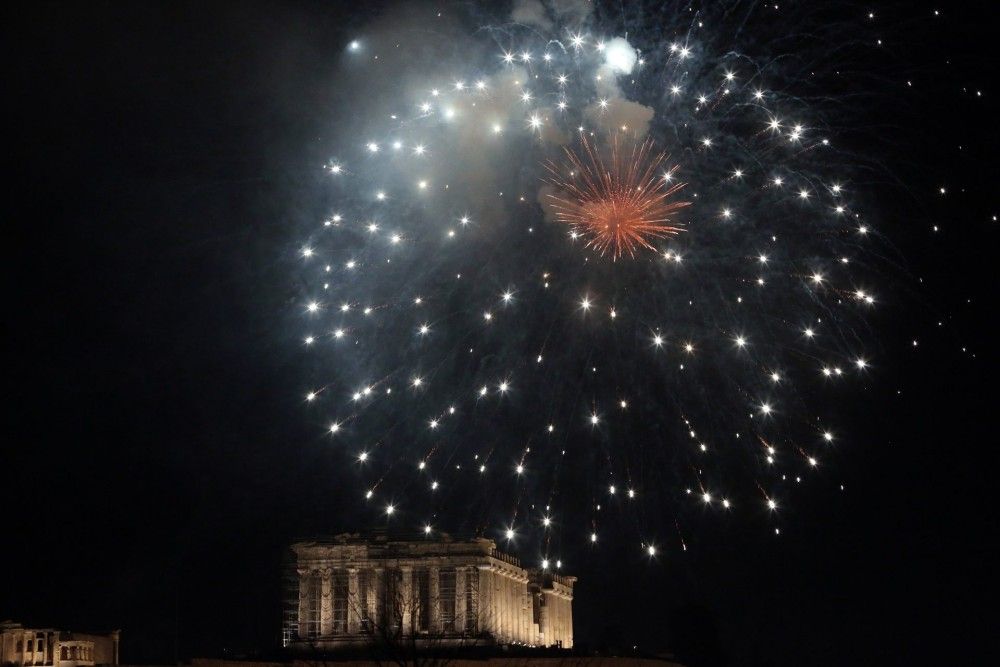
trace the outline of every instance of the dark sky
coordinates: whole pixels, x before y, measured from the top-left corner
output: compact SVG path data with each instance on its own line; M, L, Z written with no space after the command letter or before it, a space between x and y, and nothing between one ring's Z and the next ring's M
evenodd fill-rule
M288 223L308 208L328 109L340 102L332 82L343 45L373 14L350 15L357 3L98 4L73 8L41 3L4 10L8 158L5 196L8 282L6 432L0 460L4 509L0 614L29 624L81 630L123 629L123 658L132 663L163 663L193 656L274 646L280 634L282 551L295 537L354 528L352 490L332 481L312 428L301 418L298 352L289 343ZM695 547L649 567L623 546L580 556L575 612L577 641L724 654L731 664L921 664L930 656L968 657L995 647L994 584L996 517L992 487L996 473L994 317L997 279L997 95L992 53L997 25L983 3L960 8L901 5L856 7L859 34L893 41L892 69L874 55L870 66L912 75L915 93L887 85L884 107L868 110L866 120L886 138L883 163L906 186L879 193L893 241L906 259L904 274L924 280L882 333L889 371L851 405L869 437L840 461L849 492L805 499L779 541L740 523L707 526Z

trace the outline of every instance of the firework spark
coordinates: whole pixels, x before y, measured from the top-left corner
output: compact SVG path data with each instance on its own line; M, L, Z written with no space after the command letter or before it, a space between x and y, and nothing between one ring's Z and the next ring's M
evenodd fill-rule
M547 181L561 192L547 195L558 221L569 225L587 239L587 246L596 249L602 256L608 253L616 260L626 254L633 258L640 247L655 251L651 240L675 235L684 230L674 222L676 212L690 204L673 198L685 186L684 182L671 185L673 169L661 176L661 168L668 158L665 152L654 153L653 143L649 139L633 145L630 152L624 154L619 135L611 139L610 157L606 160L584 134L581 153L565 148L566 161L562 166L549 161L546 165L550 175Z

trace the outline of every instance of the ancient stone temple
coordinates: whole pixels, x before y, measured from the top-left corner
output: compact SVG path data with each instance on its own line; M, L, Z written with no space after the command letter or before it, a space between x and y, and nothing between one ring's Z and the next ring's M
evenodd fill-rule
M21 624L10 621L0 622L0 664L22 666L87 667L106 665L119 665L119 631L104 635L61 631L50 628L25 628Z
M494 541L482 538L460 540L441 535L435 538L404 540L343 534L326 541L299 542L293 546L295 573L291 581L283 641L291 650L320 651L359 647L376 641L405 641L417 646L512 645L571 648L573 644L572 602L575 577L522 567L517 559L498 550Z

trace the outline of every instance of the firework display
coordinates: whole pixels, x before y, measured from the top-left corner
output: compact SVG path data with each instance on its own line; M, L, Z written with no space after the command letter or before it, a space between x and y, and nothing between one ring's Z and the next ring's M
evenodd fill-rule
M655 250L651 240L676 234L680 228L667 225L675 212L689 203L670 200L684 184L668 185L673 176L672 172L659 170L666 156L662 153L651 157L652 144L648 139L635 147L627 154L622 154L619 137L612 138L609 161L603 160L583 134L582 142L587 161L567 149L568 163L561 168L547 164L552 177L552 184L565 195L550 195L557 219L574 227L576 232L590 238L586 246L595 248L602 256L608 251L616 259L626 253L633 258L638 247Z
M397 82L383 112L364 118L365 134L344 140L326 167L332 210L299 241L302 278L301 335L314 371L304 392L309 418L325 424L329 446L357 478L357 500L370 520L424 530L474 530L559 564L568 544L600 546L605 535L631 540L650 555L680 545L703 522L726 513L779 533L782 513L818 478L837 484L833 452L850 441L827 406L867 378L876 339L869 323L878 302L870 256L878 236L853 203L861 190L824 119L835 112L805 97L774 57L763 63L697 31L686 16L681 30L627 39L589 24L516 26L486 31L478 53ZM359 37L345 56L374 58L376 48Z

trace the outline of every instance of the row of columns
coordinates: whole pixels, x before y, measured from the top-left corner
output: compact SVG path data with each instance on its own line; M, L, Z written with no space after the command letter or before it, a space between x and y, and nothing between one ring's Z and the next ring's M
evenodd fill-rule
M107 637L96 637L92 639L59 639L61 633L51 630L19 629L0 631L0 662L7 664L17 664L29 666L54 665L64 661L73 662L95 662L99 659L114 665L118 665L118 652L119 634L116 630ZM100 651L107 646L102 642L111 641L110 651Z
M501 642L519 642L527 644L535 644L534 628L527 588L527 578L501 568L485 567L480 569L480 607L479 612L480 626L489 629Z
M540 607L539 624L539 631L542 636L543 643L547 646L557 644L564 648L572 648L573 641L571 600L561 595L548 591L544 591L540 593L544 604Z
M419 615L423 606L416 585L415 570L411 567L401 567L391 571L400 573L395 585L399 586L398 596L389 595L387 601L378 599L390 584L385 579L386 569L371 569L365 571L370 578L362 591L360 569L347 567L346 598L343 602L346 619L346 634L357 634L363 631L361 622L363 617L375 623L385 623L389 621L378 617L382 609L386 614L399 615L404 635L413 633L415 621L432 633L443 632L443 621L441 614L440 568L434 567L427 568L428 585L427 624L420 623ZM336 631L334 612L342 591L335 591L336 575L344 576L345 570L323 568L318 570L300 570L298 610L300 638L306 638L305 621L308 617L313 576L318 573L320 582L319 637L330 637L345 631ZM460 633L466 630L467 607L466 586L470 585L467 568L457 567L452 570L455 576L454 599L454 632ZM478 617L484 605L478 604L476 628L483 627ZM402 603L402 608L395 611L388 606L394 602ZM477 585L474 590L482 588Z
M93 650L93 645L80 644L82 645L60 646L60 659L72 661L94 661Z
M386 624L400 620L403 635L410 635L426 629L431 634L487 631L502 643L557 645L570 649L573 644L571 595L558 586L540 591L529 591L529 579L521 570L494 565L480 565L476 568L462 567L448 568L454 575L454 597L446 606L453 615L454 626L444 627L441 570L437 567L416 570L408 566L391 570L350 568L339 570L328 568L300 572L299 636L307 639L304 622L309 612L311 585L315 585L314 575L319 574L319 638L363 634L362 619L367 619L384 629ZM426 599L422 599L420 579L427 576ZM399 577L393 583L386 580L388 571ZM471 589L475 607L468 606L468 593ZM538 604L537 619L534 613L534 604ZM392 604L403 605L394 611ZM420 618L426 610L428 619Z
M16 659L20 664L29 665L49 665L54 664L58 654L58 659L64 661L94 662L94 646L91 642L55 643L55 633L47 631L43 633L35 631L28 631L21 636L17 643Z
M19 658L23 661L22 664L53 664L53 656L54 642L53 633L48 632L44 633L44 637L37 637L37 631L26 631L17 643L20 645Z

